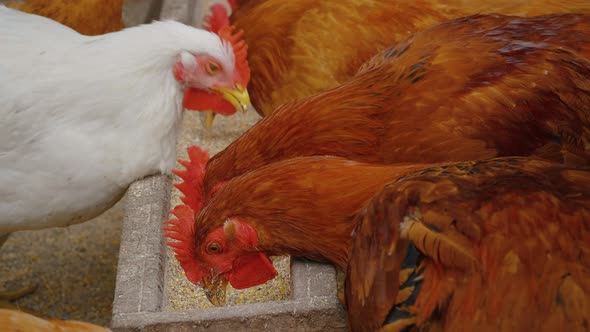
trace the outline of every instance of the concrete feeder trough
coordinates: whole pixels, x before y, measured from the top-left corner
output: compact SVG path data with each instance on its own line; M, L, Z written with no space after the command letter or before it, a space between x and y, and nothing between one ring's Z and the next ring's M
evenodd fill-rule
M345 331L344 313L337 296L336 270L330 265L293 260L286 272L290 278L284 278L290 288L289 296L279 297L268 297L258 302L220 307L196 307L175 306L172 300L185 295L169 285L179 279L191 289L183 302L190 305L194 295L202 291L191 285L179 274L178 265L167 246L161 230L164 221L170 217L168 212L172 204L178 204L178 192L172 188L172 181L170 177L160 175L139 180L130 186L127 194L113 308L112 329L116 331L249 331ZM213 154L219 151L259 119L252 110L245 115L216 118L216 124L210 131L204 130L199 123L197 112L185 112L179 136L177 150L179 158L186 159L186 147L194 144L206 148ZM211 1L177 0L151 0L150 6L138 4L138 9L147 13L133 13L139 17L158 17L162 20L171 19L195 26L200 26L203 15ZM159 11L159 15L154 15L154 10Z

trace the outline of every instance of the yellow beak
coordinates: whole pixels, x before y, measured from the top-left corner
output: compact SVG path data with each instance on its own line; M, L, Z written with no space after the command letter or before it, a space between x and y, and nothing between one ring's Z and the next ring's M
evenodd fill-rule
M240 110L244 112L249 108L251 104L248 91L239 84L233 89L221 87L212 87L211 90L217 91L220 95L230 103L236 110ZM212 111L201 111L200 114L200 118L202 123L205 128L209 129L213 124L216 113Z
M245 88L238 84L232 89L221 87L214 87L210 89L220 92L220 95L234 106L236 110L246 111L251 104L248 92Z
M226 302L226 290L228 281L223 275L219 275L219 276L211 278L204 278L201 282L204 291L206 296L211 303L216 306L224 306Z

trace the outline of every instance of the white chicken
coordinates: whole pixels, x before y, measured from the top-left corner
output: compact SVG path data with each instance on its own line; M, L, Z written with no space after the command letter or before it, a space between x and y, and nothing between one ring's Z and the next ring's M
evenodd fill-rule
M249 77L243 46L230 31L226 38L173 21L157 22L99 36L84 36L67 27L46 18L13 10L0 5L0 248L10 232L68 225L85 221L97 216L118 201L132 181L154 173L169 173L175 164L176 133L183 109L207 110L226 114L249 107L249 98L245 88Z

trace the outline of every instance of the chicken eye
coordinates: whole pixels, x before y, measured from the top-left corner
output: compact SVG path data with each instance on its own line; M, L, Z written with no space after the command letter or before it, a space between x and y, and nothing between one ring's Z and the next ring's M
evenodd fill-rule
M206 67L207 71L210 75L213 75L217 73L220 69L220 67L216 64L212 62L209 62Z
M213 242L208 245L207 250L210 253L217 253L221 252L221 247L218 243L214 242Z

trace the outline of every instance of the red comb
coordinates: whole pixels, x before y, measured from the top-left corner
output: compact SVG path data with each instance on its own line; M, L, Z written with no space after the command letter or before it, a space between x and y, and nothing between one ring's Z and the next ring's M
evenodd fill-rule
M195 245L195 215L199 213L203 205L203 183L205 174L206 164L209 158L208 152L196 146L192 146L188 148L189 161L179 160L179 163L187 169L185 170L173 170L173 173L181 178L183 182L173 185L183 193L181 200L186 204L180 204L170 211L177 219L171 219L166 221L163 230L166 231L164 236L177 242L166 242L173 250L188 279L195 283L199 282L202 277L202 273L195 259L196 250Z
M172 172L184 181L174 185L184 196L181 197L182 202L186 204L197 214L201 210L203 203L203 190L206 165L209 158L208 152L196 146L192 146L187 149L189 158L189 161L182 160L178 160L179 163L187 169L185 170L173 170Z
M214 33L218 33L220 29L224 26L230 26L229 14L226 7L218 3L211 6L210 11L211 9L211 14L204 18L204 23L203 28Z
M164 236L177 241L175 242L170 241L166 243L174 252L176 258L185 272L186 277L193 283L198 283L202 278L202 272L195 258L196 254L196 249L194 241L195 231L195 222L194 224L195 212L189 206L182 204L169 211L178 219L171 219L166 221L163 230L165 231Z
M230 42L233 48L235 57L236 69L239 74L239 83L244 87L246 87L250 79L250 69L247 60L247 43L242 39L244 32L241 30L234 34L235 27L230 25L229 14L224 6L220 4L211 5L211 14L204 18L204 28L209 31L217 33L221 39ZM232 4L232 8L236 3Z
M247 51L248 47L246 43L242 38L244 33L242 29L234 34L235 27L233 26L225 25L217 32L221 39L228 41L232 44L234 52L235 57L236 69L240 76L240 83L243 87L247 87L247 85L250 79L250 70L249 65L247 59Z

